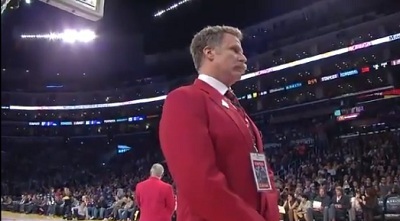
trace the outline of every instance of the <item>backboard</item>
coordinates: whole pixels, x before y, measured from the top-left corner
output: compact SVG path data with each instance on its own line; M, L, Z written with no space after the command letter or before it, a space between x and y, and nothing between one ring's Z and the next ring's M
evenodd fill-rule
M76 15L85 18L89 20L96 21L102 18L104 13L104 1L106 0L38 0L50 5L51 5L60 9Z
M8 3L12 0L1 0L1 14L3 14L3 13L7 7Z

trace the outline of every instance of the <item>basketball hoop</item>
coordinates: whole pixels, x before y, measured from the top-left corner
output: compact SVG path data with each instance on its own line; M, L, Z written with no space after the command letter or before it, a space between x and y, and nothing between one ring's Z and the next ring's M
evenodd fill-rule
M3 13L7 7L8 3L12 0L1 0L1 14L3 14Z
M102 18L104 13L104 0L38 0L50 5L51 5L60 9L76 15L85 18L89 20L96 21Z
M104 0L38 0L44 3L55 7L73 14L84 18L89 20L96 21L102 18L104 13ZM11 0L1 0L1 15L4 12Z

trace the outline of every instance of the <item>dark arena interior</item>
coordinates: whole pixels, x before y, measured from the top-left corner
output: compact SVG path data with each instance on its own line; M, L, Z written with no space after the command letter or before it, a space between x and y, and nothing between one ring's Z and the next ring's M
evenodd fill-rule
M136 184L148 178L153 163L160 163L166 168L162 180L172 185L179 192L160 147L159 124L165 98L171 91L181 86L190 84L198 77L189 50L192 37L205 26L226 25L237 27L243 32L242 48L247 59L247 69L241 80L232 87L242 106L261 131L265 156L275 175L274 179L279 195L278 205L282 221L342 221L400 220L400 5L398 0L256 0L223 1L211 0L153 0L149 1L129 0L107 0L104 4L104 14L89 20L88 12L83 16L75 15L37 0L2 0L1 43L1 220L18 221L75 219L67 216L65 197L69 191L72 208L84 205L87 212L82 220L140 220L140 210L135 201ZM332 219L323 212L310 217L323 189L332 201L340 190L350 201L345 213ZM86 40L70 39L73 34L56 37L45 33L60 33L68 29L93 30L93 39L86 33ZM368 208L359 204L365 196L372 201ZM304 201L312 206L302 212ZM171 220L180 220L175 211ZM175 197L176 203L179 211L179 198Z

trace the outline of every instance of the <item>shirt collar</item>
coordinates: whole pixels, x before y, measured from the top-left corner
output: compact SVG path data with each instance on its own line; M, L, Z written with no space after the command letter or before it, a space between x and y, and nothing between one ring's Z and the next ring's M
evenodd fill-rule
M208 84L215 89L222 95L225 95L229 88L224 84L218 80L208 75L203 74L199 74L198 79Z

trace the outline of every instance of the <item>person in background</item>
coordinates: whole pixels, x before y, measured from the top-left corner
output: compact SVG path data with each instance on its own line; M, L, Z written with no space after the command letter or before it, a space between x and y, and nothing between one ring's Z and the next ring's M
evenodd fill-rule
M295 197L293 193L289 193L286 200L283 205L284 208L286 212L287 218L288 221L294 221L294 211L297 207L298 206L298 202Z
M169 184L162 181L161 179L164 173L164 167L160 164L154 164L151 168L150 173L150 177L146 180L137 184L136 189L136 202L138 207L140 211L140 221L171 221L172 216L174 211L175 204L173 187Z
M356 191L355 195L352 199L351 197L351 211L350 209L351 215L350 213L352 220L361 220L362 218L362 208L360 202L362 199L361 193L358 191Z
M127 220L128 216L131 215L130 217L131 217L134 210L134 202L132 196L128 196L125 204L122 208L118 210L118 216L120 220Z
M64 218L68 220L72 220L72 203L73 201L70 189L66 187L64 189L64 195L62 199L63 199L64 203L64 208L63 206L64 212Z
M96 201L95 206L93 211L93 215L94 219L101 219L101 221L104 217L104 214L107 207L107 202L105 200L104 196L100 196L98 200Z
M73 218L80 220L82 220L89 219L88 208L85 202L86 201L82 201L78 206L73 208Z
M363 217L365 221L373 221L374 219L374 215L378 213L378 200L377 195L374 189L370 188L368 188L365 193L365 196L357 199L362 209L363 213Z
M311 203L308 199L308 197L306 194L302 194L300 197L300 202L296 209L294 211L294 217L295 221L299 221L300 220L305 219L305 221L312 221L307 218L306 213L309 208L311 208Z
M344 191L342 187L338 186L335 189L335 194L332 198L332 203L330 206L328 213L329 217L329 221L335 221L337 216L338 217L344 217L347 215L348 211L351 207L351 204L350 199L348 196L344 195Z
M323 186L319 188L319 195L314 198L313 202L311 207L307 209L307 213L306 216L309 221L315 220L314 219L314 217L322 217L322 221L328 221L328 209L331 203L331 199L326 193L325 186L324 188Z

